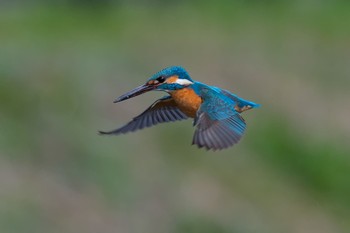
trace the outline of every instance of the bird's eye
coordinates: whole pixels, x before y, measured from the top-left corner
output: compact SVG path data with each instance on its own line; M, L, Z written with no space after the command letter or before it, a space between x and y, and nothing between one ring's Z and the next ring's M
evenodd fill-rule
M164 76L160 76L156 79L159 83L163 83L164 82L166 78Z

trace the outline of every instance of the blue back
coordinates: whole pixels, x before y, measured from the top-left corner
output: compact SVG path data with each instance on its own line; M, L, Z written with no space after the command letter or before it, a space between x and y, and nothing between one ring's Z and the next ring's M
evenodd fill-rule
M228 102L232 102L233 105L237 105L239 107L247 106L248 105L254 108L260 107L260 105L255 103L251 101L246 100L226 90L213 86L209 86L205 84L199 82L195 82L195 86L194 84L192 87L198 95L202 95L203 93L202 89L209 89L211 90L210 95L215 95L218 97L219 97Z

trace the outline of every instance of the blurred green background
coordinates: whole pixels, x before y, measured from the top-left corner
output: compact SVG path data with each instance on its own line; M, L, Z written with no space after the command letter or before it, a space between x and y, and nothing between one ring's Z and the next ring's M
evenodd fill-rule
M158 0L130 1L67 1L0 1L0 233L34 232L55 233L63 232L174 233L214 232L223 233L307 233L350 232L350 91L350 1L272 1L162 1ZM114 98L145 82L154 72L171 65L183 65L194 79L230 90L242 97L262 104L262 108L243 113L249 127L243 140L233 148L218 152L207 152L190 145L194 129L191 121L172 123L117 137L100 137L96 131L119 127L141 112L163 93L155 92L116 105L112 103Z

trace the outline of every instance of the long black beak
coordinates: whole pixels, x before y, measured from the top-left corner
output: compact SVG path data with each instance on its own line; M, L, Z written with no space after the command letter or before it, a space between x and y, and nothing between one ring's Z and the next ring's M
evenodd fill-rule
M155 87L154 85L145 84L143 85L138 87L130 91L114 100L114 103L120 102L136 96L140 95L144 93L152 90L156 88Z

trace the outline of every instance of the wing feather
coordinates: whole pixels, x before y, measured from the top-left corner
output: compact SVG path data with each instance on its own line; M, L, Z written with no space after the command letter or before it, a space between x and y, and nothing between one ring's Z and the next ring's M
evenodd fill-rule
M198 120L197 128L195 132L193 140L193 144L197 144L199 148L204 147L209 150L211 149L215 150L219 150L224 149L238 143L242 136L246 127L245 123L239 115L237 114L230 116L226 119L218 120L211 120L206 113L202 113L202 120Z
M156 101L147 109L142 113L134 118L128 123L122 127L111 131L99 131L100 134L111 135L125 134L126 133L131 132L156 125L160 123L171 122L176 121L183 120L188 118L177 106L174 100L169 96L167 96Z
M239 142L246 128L245 121L234 108L233 100L224 96L220 96L217 91L206 88L202 93L203 102L197 113L197 116L195 120L196 130L194 134L193 141L192 143L201 148L204 147L208 150L219 150L227 148Z

